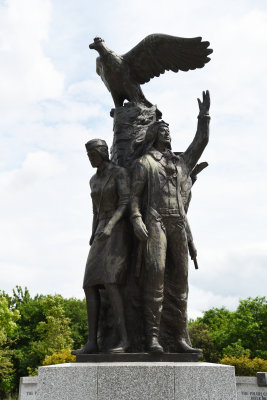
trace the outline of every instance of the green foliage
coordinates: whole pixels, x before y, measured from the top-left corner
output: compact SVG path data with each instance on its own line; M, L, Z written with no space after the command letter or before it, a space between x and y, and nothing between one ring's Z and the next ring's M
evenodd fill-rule
M66 315L70 320L71 336L73 340L73 348L80 348L87 342L88 336L88 327L86 307L85 299L81 300L74 298L70 298L68 299L63 299L63 307Z
M51 295L44 296L39 294L32 298L28 290L17 286L13 292L13 296L7 296L9 307L19 313L21 317L17 323L17 339L16 344L12 345L13 364L16 372L15 379L16 385L18 386L20 376L36 375L39 367L47 355L50 355L64 348L72 348L73 340L71 336L70 319L66 317L64 308L65 300L62 296L58 295L53 296Z
M20 314L18 310L14 310L10 309L8 302L8 297L4 295L4 294L0 292L0 344L1 346L5 345L8 341L8 337L12 337L16 331L17 329L17 323L16 323L20 317Z
M224 355L241 357L251 355L251 357L260 357L266 360L267 338L267 303L265 297L256 297L255 299L249 298L245 300L241 300L236 312L231 312L223 308L214 308L204 312L204 316L190 323L190 333L193 332L192 339L193 346L198 346L203 349L205 361L214 362L218 362ZM213 345L215 349L213 352Z
M218 354L210 331L208 325L200 321L199 322L189 321L189 334L193 347L203 349L203 357L204 361L212 362L216 362L218 358Z
M245 349L242 345L242 343L240 339L238 339L238 341L229 345L223 349L223 352L224 356L233 357L250 357L250 349Z
M38 376L38 368L34 368L28 367L27 366L28 376Z
M71 350L69 349L62 349L60 352L56 352L49 356L47 356L43 362L43 365L51 365L65 363L69 363L74 362L76 361L76 357L73 355L71 355Z
M251 359L247 357L244 356L239 358L237 357L230 357L226 356L219 362L222 364L230 365L235 366L235 374L238 376L256 376L257 372L263 372L267 370L267 360L265 360L258 358Z
M234 313L229 311L223 307L221 308L216 308L209 310L204 313L203 320L204 323L209 326L209 329L211 333L212 339L217 351L218 357L217 361L223 354L223 349L231 343L232 331L234 317Z
M234 321L233 338L233 342L240 339L244 348L249 348L251 352L251 358L261 354L265 359L266 358L267 342L267 302L265 297L257 297L254 299L249 298L245 300L241 300L239 305L235 314L236 317ZM264 350L265 352L265 357L264 356Z
M267 350L263 350L259 349L261 350L256 350L255 352L255 356L259 358L261 358L265 360L267 360Z
M14 363L17 373L17 384L18 386L19 376L28 376L28 367L34 369L39 366L41 361L39 356L33 352L31 344L39 340L39 337L36 328L40 322L45 320L46 317L43 308L43 301L46 297L37 295L33 298L31 297L26 287L24 290L18 286L13 291L13 296L9 298L10 306L16 309L20 312L21 317L18 323L18 339L14 348Z
M211 362L218 362L221 357L222 357L224 348L231 343L231 336L230 331L232 319L232 313L224 308L217 308L211 309L205 312L202 318L197 318L196 321L191 321L189 325L189 331L193 346L201 348L203 352L204 361Z
M14 342L16 338L17 326L17 322L20 317L18 310L14 310L10 309L8 300L10 299L4 293L0 292L0 393L1 399L6 393L10 393L14 389L15 383L15 372L13 363L12 358L12 352L10 349L10 345Z
M42 302L43 311L45 315L45 321L40 321L36 327L36 331L38 335L38 340L31 343L32 352L39 356L40 360L43 360L48 355L50 355L65 348L71 347L73 343L71 336L71 330L69 326L70 320L65 315L62 296L58 295L54 296L48 295Z

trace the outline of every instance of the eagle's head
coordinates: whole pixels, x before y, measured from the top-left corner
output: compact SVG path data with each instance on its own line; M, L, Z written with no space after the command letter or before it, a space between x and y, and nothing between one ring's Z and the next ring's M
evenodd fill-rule
M94 40L94 42L89 45L89 48L92 49L98 50L99 48L100 46L101 48L104 42L104 40L103 39L99 37L95 37Z

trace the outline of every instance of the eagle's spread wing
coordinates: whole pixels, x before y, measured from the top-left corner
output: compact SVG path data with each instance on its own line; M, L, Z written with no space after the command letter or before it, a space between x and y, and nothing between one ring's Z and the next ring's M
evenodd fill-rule
M167 70L171 70L177 72L180 70L184 71L193 70L197 68L202 68L211 59L207 56L212 53L213 49L207 49L210 43L206 41L202 41L202 37L190 38L183 38L162 34L152 34L143 39L143 40L130 51L122 56L126 60L130 67L133 78L135 78L139 84L147 83L150 79L163 73Z

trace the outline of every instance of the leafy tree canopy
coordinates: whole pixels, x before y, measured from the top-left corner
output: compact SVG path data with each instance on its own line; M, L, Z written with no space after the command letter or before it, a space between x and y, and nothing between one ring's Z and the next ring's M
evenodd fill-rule
M205 311L203 316L189 323L190 335L192 332L192 341L194 346L199 345L200 348L203 348L204 356L206 361L217 362L225 355L238 357L245 356L267 358L267 304L266 297L258 297L254 298L249 298L245 300L241 300L236 311L231 312L224 308L215 308ZM209 336L210 341L206 340ZM214 348L216 351L210 350Z

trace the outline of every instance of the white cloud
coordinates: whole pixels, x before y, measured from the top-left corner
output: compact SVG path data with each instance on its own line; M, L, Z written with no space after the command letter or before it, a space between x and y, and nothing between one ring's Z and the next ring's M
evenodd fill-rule
M62 92L64 80L63 75L56 70L50 60L44 53L42 47L43 42L49 40L49 27L51 16L51 4L49 0L25 0L22 2L18 0L9 0L0 6L0 24L1 28L0 39L0 54L1 60L0 73L3 78L0 83L1 101L1 108L8 110L7 105L13 104L13 112L15 112L20 103L35 102L45 98L54 98L59 96Z
M0 174L0 183L2 190L3 195L0 201L3 201L4 196L13 196L16 192L25 190L26 187L34 185L37 182L43 181L48 178L56 175L64 170L64 166L60 163L56 157L50 154L43 151L28 154L20 169L4 172Z
M190 286L189 298L188 311L188 318L194 319L203 315L203 312L211 308L217 308L224 307L233 310L238 306L238 302L239 300L238 296L221 295L211 290L204 290L200 288L193 285Z

